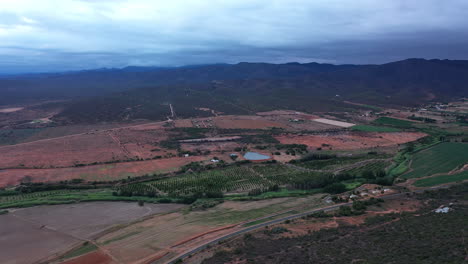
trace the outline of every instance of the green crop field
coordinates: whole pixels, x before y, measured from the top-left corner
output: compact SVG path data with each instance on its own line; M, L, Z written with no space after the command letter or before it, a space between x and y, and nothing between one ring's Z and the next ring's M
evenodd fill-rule
M388 125L403 128L412 128L414 123L406 120L402 120L388 117L381 117L373 121L374 124L379 125Z
M314 177L311 175L303 176L304 173L283 165L275 164L270 165L238 166L206 171L198 173L187 173L183 175L167 178L145 183L132 184L119 187L118 189L122 192L142 193L157 192L161 191L172 197L187 195L195 193L212 192L221 192L244 191L267 188L277 184L293 183L301 180L305 177Z
M125 185L117 187L117 191L124 194L135 193L142 195L146 195L150 193L157 193L173 197L187 196L196 193L219 192L227 193L232 192L247 192L251 190L258 189L264 190L275 185L285 185L320 186L327 181L328 174L316 172L307 172L288 167L280 164L272 164L268 165L236 166L221 169L211 170L198 173L188 173L181 175L149 182Z
M396 128L379 126L365 125L355 125L357 126L353 126L351 129L355 131L374 132L398 132L402 130Z
M461 181L468 180L468 171L465 171L460 173L451 175L442 175L429 178L421 179L415 182L413 185L417 187L429 187L438 185L443 184Z
M432 175L438 173L443 173L448 172L467 163L468 161L468 144L462 143L454 143L448 142L446 143L442 143L425 150L416 153L412 159L411 168L413 170L401 176L404 178L417 178Z
M0 196L0 209L16 207L29 207L39 205L48 205L63 204L90 201L135 201L142 200L146 202L151 202L155 203L159 202L160 198L140 197L137 196L131 197L116 196L112 195L112 191L108 189L98 189L96 190L63 190L47 191L27 193L20 193L12 195L8 195Z

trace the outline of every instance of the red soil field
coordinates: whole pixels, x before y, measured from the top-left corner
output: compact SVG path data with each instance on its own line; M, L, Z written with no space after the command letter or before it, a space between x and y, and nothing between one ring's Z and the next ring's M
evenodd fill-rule
M126 160L134 158L151 158L157 155L164 155L163 151L151 151L158 147L158 142L167 138L164 130L145 130L145 125L128 128L122 128L104 131L74 135L42 140L9 146L4 146L0 147L1 158L0 161L0 168L15 168L19 167L34 168L47 168L72 166L76 164L88 164L96 162L103 162L119 160Z
M0 170L0 187L12 186L20 183L25 176L30 176L33 182L55 182L64 180L79 179L83 179L89 181L104 181L121 179L130 176L139 176L150 173L159 173L175 171L182 166L191 162L207 160L208 158L200 156L192 156L190 157L175 157L173 158L134 162L128 162L100 165L80 167L41 169L12 169Z
M109 256L100 250L99 251L95 251L79 257L72 259L68 261L62 262L64 264L111 264L115 263L110 256Z
M417 132L406 132L386 133L356 132L345 132L337 134L305 135L282 135L274 137L283 144L304 144L310 147L315 148L324 147L323 144L326 144L334 150L344 150L361 149L379 147L389 146L406 143L407 142L414 141L427 135L426 134Z
M10 146L0 147L1 156L0 163L0 168L17 167L23 165L27 167L42 166L48 167L51 166L71 166L75 163L90 163L98 161L109 161L115 159L125 159L126 155L119 146L113 140L109 135L102 133L94 134L71 136L54 139L37 141L36 142L26 143Z

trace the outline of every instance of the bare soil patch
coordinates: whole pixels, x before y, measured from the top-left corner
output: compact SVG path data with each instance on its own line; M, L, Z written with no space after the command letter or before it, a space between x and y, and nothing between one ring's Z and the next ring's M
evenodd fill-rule
M181 119L179 120L175 120L174 123L175 127L180 128L189 127L193 127L193 125L190 119Z
M202 156L192 156L190 157L173 157L173 158L133 162L128 162L109 164L78 167L47 169L12 169L0 170L0 187L18 185L25 176L29 176L33 182L55 182L64 180L79 179L83 179L87 181L105 181L121 179L129 177L140 176L146 174L171 172L177 170L182 166L195 161L203 161L208 159Z
M12 108L6 108L0 109L0 113L10 113L19 111L25 109L22 107L16 107Z
M80 242L80 240L68 235L46 228L40 223L36 223L16 217L13 213L4 215L0 215L0 263L7 264L29 264L65 250Z
M0 168L16 168L20 167L33 168L43 168L64 167L73 166L77 164L89 164L97 162L102 162L123 161L131 159L146 159L151 158L157 155L163 155L168 151L156 152L154 150L160 141L166 139L168 135L164 130L158 129L148 129L149 124L126 128L121 128L60 137L50 139L46 139L9 146L0 147Z
M326 146L329 148L341 150L347 150L360 149L391 146L416 140L422 137L426 136L426 134L417 132L407 132L385 133L376 133L366 132L362 133L358 132L342 132L340 133L331 133L315 135L282 135L275 137L283 144L304 144L313 148L320 148Z
M46 259L51 256L68 250L82 242L98 236L113 226L126 224L152 214L164 213L182 208L184 205L174 204L146 204L140 207L136 203L114 202L94 202L92 203L84 203L63 205L43 206L13 210L8 214L0 216L0 259L0 263L33 263L37 261ZM99 254L82 258L87 260L96 258L100 261L108 260ZM94 262L75 262L79 263L96 263ZM77 261L82 261L78 257Z

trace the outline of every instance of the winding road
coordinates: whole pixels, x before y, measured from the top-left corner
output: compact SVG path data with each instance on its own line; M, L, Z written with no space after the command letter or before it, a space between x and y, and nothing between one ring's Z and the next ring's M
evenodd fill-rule
M168 264L172 264L176 263L179 259L183 259L201 251L220 242L234 237L266 226L280 223L285 221L299 218L321 211L330 211L338 208L341 206L348 206L352 205L352 202L345 203L337 204L336 205L314 209L306 212L283 217L273 220L269 221L245 228L223 236L205 243L178 256L165 263ZM391 199L407 195L413 193L421 193L427 190L431 190L443 188L447 188L453 184L447 184L445 185L437 186L424 189L417 190L413 192L409 192L397 193L385 195L378 198L385 199Z

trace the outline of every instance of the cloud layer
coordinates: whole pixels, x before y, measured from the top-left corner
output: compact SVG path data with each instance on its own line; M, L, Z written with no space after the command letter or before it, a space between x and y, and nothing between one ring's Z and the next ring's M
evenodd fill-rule
M379 63L411 57L468 59L468 0L394 0L390 1L372 0L218 0L43 0L0 0L0 72L69 70L102 67L122 67L128 65L179 65L224 62L254 61L277 62L297 61L304 62L311 61L341 63Z

